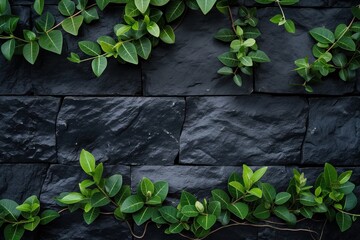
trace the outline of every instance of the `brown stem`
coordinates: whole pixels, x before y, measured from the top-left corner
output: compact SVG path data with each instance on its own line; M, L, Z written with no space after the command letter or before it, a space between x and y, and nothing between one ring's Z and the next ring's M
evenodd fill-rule
M236 31L233 17L232 12L230 7L228 5L229 18L230 18L233 31L236 33Z
M142 239L145 235L147 231L148 224L151 222L149 220L145 225L144 230L142 234L143 235L137 235L134 233L130 224L127 220L126 222L127 224L132 236L138 239Z
M108 194L97 184L96 183L97 188L107 197L116 208L120 207L119 206L116 202L112 200ZM99 55L93 58L97 58L103 55L105 54L103 54L101 55Z
M59 210L58 213L60 214L68 210L68 208L66 208Z

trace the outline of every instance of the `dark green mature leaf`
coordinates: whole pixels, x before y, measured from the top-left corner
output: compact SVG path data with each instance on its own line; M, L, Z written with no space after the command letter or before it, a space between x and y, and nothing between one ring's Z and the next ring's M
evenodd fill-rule
M43 11L44 7L44 4L45 0L35 0L33 5L35 12L39 15L41 15Z
M40 216L40 223L41 225L45 225L49 223L59 217L60 217L60 215L57 211L51 210L46 210L42 212Z
M131 191L130 186L126 185L123 185L121 189L117 195L115 196L115 200L117 204L121 206L122 204L125 200L127 198L131 195Z
M293 5L299 2L301 0L281 0L279 1L281 5L286 5L284 6L289 5Z
M142 225L143 224L151 218L155 209L150 207L144 207L144 208L137 212L138 213L133 214L133 219L138 226Z
M58 5L58 9L62 15L66 16L70 16L74 14L75 10L75 3L73 1L69 0L61 0Z
M270 210L266 208L265 208L264 204L259 204L261 205L258 205L253 213L253 215L257 218L262 220L267 219L270 217Z
M219 56L218 57L219 61L223 63L225 66L232 67L237 67L239 63L239 60L237 58L236 53L232 52L228 52L224 53Z
M80 41L78 44L81 50L81 51L90 56L97 56L101 54L101 50L99 45L97 43L90 41ZM85 169L84 171L86 172Z
M98 208L93 208L88 212L84 212L83 215L84 221L89 225L95 221L100 214L100 209Z
M12 224L9 224L5 227L4 232L5 240L21 240L22 237L25 231L25 230L22 225L17 225L13 226Z
M272 203L274 200L276 196L276 192L275 188L271 185L267 183L263 183L262 182L261 187L263 194L264 199L268 202Z
M236 216L243 220L244 219L246 218L249 212L249 208L247 204L240 202L233 204L229 204L227 207L228 210Z
M168 25L167 25L161 30L160 35L160 39L164 42L168 44L174 44L175 42L175 35L172 27Z
M282 206L277 206L279 207L275 207L274 212L275 215L281 219L282 219L290 224L295 224L296 222L296 216L294 214L290 213L288 209L286 207Z
M23 55L24 57L29 63L34 64L38 56L39 52L39 46L37 42L35 41L31 41L31 42L25 45L23 49Z
M164 206L159 209L159 211L162 217L168 222L173 224L179 222L179 221L176 216L178 212L177 209L171 206Z
M208 213L217 216L215 217L219 217L221 213L221 203L218 201L211 201L208 205Z
M355 208L358 202L356 195L353 193L351 193L345 196L344 206L344 210L346 211L349 211Z
M324 27L317 27L319 28L315 28L310 31L310 34L313 38L321 43L325 43L323 44L330 43L334 43L335 41L335 35L329 30Z
M137 52L136 48L134 44L130 42L125 42L123 43L122 43L118 50L118 53L121 58L125 61L134 64L138 64L138 59Z
M275 204L280 205L281 205L285 203L291 198L291 194L290 194L286 192L281 192L277 194L275 200Z
M233 31L233 30L225 28L220 29L217 33L216 33L214 37L219 40L225 42L230 42L236 39L236 36L234 32Z
M78 34L78 32L83 22L84 18L83 16L74 16L76 17L71 17L64 20L61 25L64 30L69 33L75 36L79 35Z
M218 74L227 76L232 75L233 75L233 69L229 67L225 67L227 66L220 68L217 72Z
M356 45L354 41L351 37L347 37L346 36L342 37L342 38L338 40L337 45L338 46L343 49L349 51L355 51L356 49Z
M199 213L196 208L195 206L191 205L184 205L186 206L182 206L181 211L181 213L187 217L195 217L199 215Z
M87 10L84 10L81 14L84 18L84 22L88 24L95 20L98 20L99 18L99 17L96 7L94 7Z
M179 223L171 224L168 229L170 233L174 234L181 233L179 232L183 231L184 227L184 224L180 222Z
M91 197L90 201L91 205L93 208L100 207L104 206L110 203L110 201L107 196L106 196L102 193L100 192L96 192L98 193L93 194Z
M15 39L11 39L2 44L1 49L1 51L4 57L10 62L14 54L15 50L15 43L16 43Z
M208 230L215 224L216 220L217 219L215 215L209 214L205 214L207 215L201 215L196 218L196 222L203 228L206 230Z
M0 212L3 212L5 218L6 217L12 221L17 221L17 218L20 216L21 212L15 208L19 205L15 202L15 201L7 199L1 199L0 202Z
M351 11L352 11L353 16L357 18L358 19L360 19L360 9L357 5L356 7L352 7Z
M339 212L336 215L336 221L342 233L343 232L344 232L350 228L352 224L352 220L350 216L346 214Z
M57 30L53 30L53 31L46 33L39 38L39 43L40 47L46 50L60 55L62 51L63 41L63 36L61 31Z
M340 186L338 189L339 192L346 194L350 194L355 188L355 184L351 182L347 182L341 185Z
M337 181L338 175L336 170L331 164L327 163L325 163L324 170L324 180L326 185L329 186ZM335 62L336 54L333 59L334 63L336 64Z
M309 219L311 219L313 216L313 211L312 213L311 208L303 207L300 209L300 213L305 217Z
M159 181L155 183L154 184L154 192L153 196L159 196L162 202L163 201L166 199L169 189L169 184L167 182L163 181Z
M121 208L121 212L128 213L132 213L136 212L141 209L144 205L144 201L143 200L140 196L134 195L132 196L127 197L129 198L124 199L126 200L122 203Z
M221 208L223 209L227 209L228 204L230 204L230 198L226 192L220 189L215 189L211 191L211 192L213 199L213 200L218 201L221 203Z
M120 190L122 186L123 180L121 175L117 174L114 175L105 180L105 189L108 194L110 197L114 197Z
M142 58L146 60L148 59L151 53L152 47L151 41L147 38L142 38L133 42L136 48L137 54Z
M167 4L170 0L151 0L150 3L151 5L158 6L163 6Z
M185 9L185 4L183 0L173 0L166 6L165 15L167 22L171 22L177 19L184 13Z
M41 15L39 19L36 20L36 23L39 28L43 31L45 32L49 30L53 27L55 23L55 19L53 15L51 13L47 12L46 13L46 14Z
M182 191L180 199L180 202L181 206L191 205L195 205L196 201L197 201L196 197L192 194L188 192L184 191Z
M96 0L97 5L100 9L101 10L103 11L108 4L110 3L110 0Z
M92 61L92 68L93 72L97 77L101 76L105 69L106 69L107 65L107 58L102 56L100 57L98 57L93 60Z
M198 4L198 5L203 13L204 14L206 15L213 7L215 5L216 1L217 0L196 0Z

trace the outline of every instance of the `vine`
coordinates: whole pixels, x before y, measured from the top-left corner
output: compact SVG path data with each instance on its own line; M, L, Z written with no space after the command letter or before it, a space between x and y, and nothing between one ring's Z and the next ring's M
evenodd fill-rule
M233 19L232 11L233 7L237 3L233 0L141 0L96 0L96 3L89 4L87 0L76 0L77 4L72 0L61 0L58 5L58 11L66 18L57 24L54 16L49 12L44 12L44 0L35 0L33 6L36 13L40 16L36 19L34 30L25 30L21 33L17 28L19 17L12 15L9 0L0 0L0 40L5 40L1 47L1 51L5 58L10 61L14 54L20 54L31 64L35 63L41 49L58 54L62 54L63 36L61 29L72 35L77 36L80 28L84 23L88 24L99 19L98 9L103 10L110 4L119 4L125 7L122 17L122 22L114 26L115 39L111 36L99 36L96 42L88 41L82 41L78 43L80 50L85 56L81 58L78 53L70 53L69 60L75 63L81 63L91 61L92 70L97 77L105 71L109 58L114 58L120 62L124 63L139 64L139 58L146 60L150 57L152 49L158 45L160 41L166 44L174 44L176 39L174 29L184 17L187 8L194 10L199 10L206 15L215 7L222 13L229 16L231 23L231 29L221 30L215 37L226 42L231 42L230 51L220 56L219 60L226 66L218 71L224 75L232 75L236 84L241 86L242 82L240 72L251 75L253 62L266 62L270 61L266 54L259 50L255 40L261 33L256 27L258 20L256 16L256 9L248 9L240 6L239 19ZM295 4L299 0L254 0L262 4L269 4L276 3L282 13L273 17L271 21L279 25L284 25L287 31L295 32L294 22L286 18L282 6ZM223 35L231 31L229 36Z
M40 215L40 202L36 196L31 196L20 205L9 199L0 199L0 227L3 225L5 240L20 240L25 231L34 231L38 226L47 224L59 217L63 211L82 211L84 220L87 224L91 224L101 215L111 216L128 224L131 234L136 238L141 238L145 236L148 225L152 223L159 227L165 227L165 234L178 234L187 239L201 240L218 231L225 228L239 226L249 226L263 228L271 228L283 231L295 231L307 232L321 240L326 222L335 220L342 233L348 230L359 215L348 212L357 206L357 198L354 193L355 185L350 180L353 171L346 171L340 174L336 170L331 164L325 164L324 171L318 176L314 186L308 185L305 175L294 169L292 178L286 191L278 193L273 185L261 181L267 170L266 166L255 171L244 164L242 174L234 173L228 178L227 191L220 189L212 189L210 198L199 199L194 195L186 191L182 192L177 206L165 205L170 185L165 181L159 181L154 183L149 179L144 177L137 186L136 193L132 194L130 186L123 184L122 175L117 174L104 178L103 174L104 168L103 163L96 164L94 156L83 149L80 156L80 166L89 177L79 183L79 191L62 193L54 199L63 209L59 211L45 210ZM314 219L314 215L325 215L326 219L321 232L308 229L295 228L297 222ZM142 235L136 235L131 228L133 223L139 226L145 226ZM271 221L274 217L281 221Z

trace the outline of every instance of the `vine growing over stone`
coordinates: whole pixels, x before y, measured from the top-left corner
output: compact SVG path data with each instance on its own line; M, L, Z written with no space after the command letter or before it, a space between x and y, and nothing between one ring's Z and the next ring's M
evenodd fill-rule
M20 240L25 231L34 231L38 226L47 224L59 217L63 211L81 211L85 222L90 225L101 215L111 216L128 224L130 231L134 237L141 238L145 236L148 224L152 223L159 227L164 227L166 234L178 234L187 239L201 240L223 228L239 226L250 226L264 228L273 228L278 230L307 232L321 239L322 234L310 229L302 229L296 228L296 223L307 219L312 220L314 215L322 215L326 217L323 228L328 221L336 221L342 232L348 230L359 215L348 213L357 206L357 198L354 193L355 186L350 180L353 171L346 171L340 174L336 170L331 164L325 164L324 170L318 177L313 186L309 185L304 174L294 169L287 190L279 193L273 185L260 181L267 171L267 167L260 168L255 171L244 164L242 174L234 172L228 179L227 190L221 189L212 189L210 198L199 199L194 195L184 190L176 206L165 204L169 190L169 184L165 181L153 182L145 177L138 183L137 188L132 190L129 185L124 185L122 175L116 174L105 178L103 174L104 168L103 163L96 164L94 156L83 149L80 155L80 166L89 177L79 183L79 192L62 192L55 200L63 209L58 211L46 210L40 213L40 202L36 196L31 196L20 205L9 199L0 199L0 227L4 227L4 235L6 240ZM136 235L132 229L132 223L145 228L141 236ZM282 226L280 222L273 220L274 218L286 223L287 227Z

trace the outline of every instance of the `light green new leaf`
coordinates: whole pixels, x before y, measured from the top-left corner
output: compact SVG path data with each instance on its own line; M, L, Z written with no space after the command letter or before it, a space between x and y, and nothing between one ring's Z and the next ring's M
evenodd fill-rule
M34 9L37 14L40 15L42 14L44 8L44 4L45 0L35 0L33 6Z
M250 194L257 197L258 198L262 198L262 190L258 188L253 188L247 192L249 192L249 194Z
M9 61L11 61L12 58L14 54L15 50L15 43L16 43L15 39L11 39L2 44L1 49L1 51L5 58Z
M288 19L287 19L284 25L285 28L287 32L291 33L295 33L296 32L296 28L294 22L292 20Z
M80 193L76 192L72 192L67 194L66 195L59 199L57 200L60 202L64 204L74 204L82 201L86 198Z
M263 167L255 171L251 177L251 181L254 183L258 182L264 175L266 172L267 171L268 167Z
M69 0L61 0L58 5L58 9L62 15L66 16L70 16L74 14L75 10L75 3L73 1Z
M150 0L135 0L135 5L140 12L144 14L148 8L150 3Z
M62 51L63 41L63 36L61 31L57 30L53 30L53 31L46 33L45 34L40 36L39 41L39 43L40 47L48 51L53 52L60 55Z
M172 27L168 25L167 25L161 30L160 35L160 39L164 42L168 44L174 44L175 42L175 35Z
M125 61L134 64L138 64L138 59L137 52L136 48L134 44L130 42L125 42L123 43L122 43L118 50L118 53L121 58Z
M107 58L102 56L100 57L98 57L93 60L92 61L92 68L93 72L97 77L101 76L105 69L106 69L107 65Z
M342 184L343 184L349 181L351 177L352 173L352 171L350 170L348 171L344 171L346 172L341 173L338 179L339 183Z
M79 35L78 34L79 29L81 26L83 22L84 18L83 16L78 16L74 17L71 17L64 20L61 25L64 30L69 33L75 36Z
M24 57L29 63L34 64L38 56L39 52L39 46L37 42L35 41L31 41L31 42L25 45L23 49L23 55Z
M184 13L185 9L185 4L183 0L173 0L166 6L165 15L167 22L171 22L177 19Z
M142 196L147 196L149 192L150 193L153 194L154 190L154 185L151 181L150 179L144 177L141 181L140 183L140 187L141 193L144 195Z
M147 26L147 28L146 26L148 32L153 36L155 37L159 37L160 35L160 29L156 22L150 22Z
M83 217L85 222L89 225L95 221L96 219L100 214L100 209L98 208L92 208L90 211L86 212L83 213Z
M39 216L35 216L33 219L33 221L29 223L24 224L23 228L24 226L24 230L25 229L29 231L34 231L39 224L40 222L40 218Z
M80 154L80 163L81 167L84 171L86 173L89 175L95 171L95 159L93 155L89 152L83 149Z
M21 240L22 237L25 231L25 230L22 225L17 225L13 226L12 224L9 224L5 227L4 232L5 240Z
M136 48L137 52L138 55L142 58L146 60L147 59L148 59L151 53L152 47L151 41L147 38L142 38L133 42Z
M201 10L205 15L212 9L216 2L216 0L196 0Z
M114 197L120 190L122 186L123 180L121 175L117 174L114 175L105 180L105 189L108 194L110 197Z

